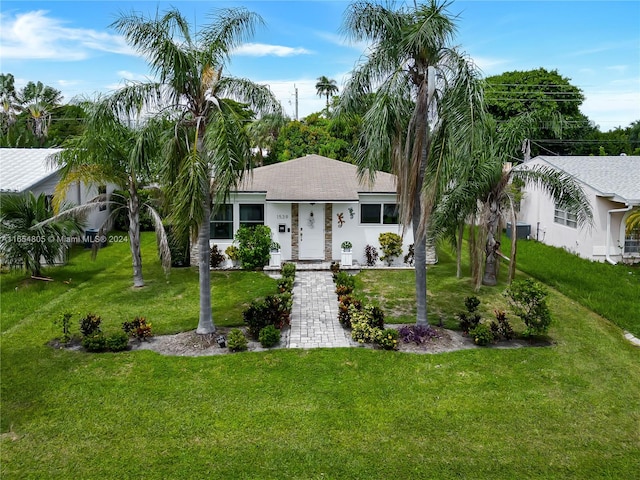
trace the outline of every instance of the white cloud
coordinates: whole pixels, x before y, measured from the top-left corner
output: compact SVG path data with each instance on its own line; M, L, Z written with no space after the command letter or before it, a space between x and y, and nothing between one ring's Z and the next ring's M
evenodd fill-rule
M126 81L131 81L142 82L153 81L148 75L136 73L124 70L117 71L117 76L120 77Z
M632 122L640 119L640 90L593 90L585 89L585 100L580 110L598 125L599 125L602 131L607 131L619 126L624 128Z
M233 54L247 56L273 56L284 57L300 55L312 54L313 52L304 48L300 47L295 48L284 46L259 43L246 43L233 51Z
M121 36L111 34L90 29L74 28L66 27L61 20L47 16L49 12L42 10L37 10L11 16L7 15L0 15L0 58L5 59L41 59L65 61L76 61L83 60L91 56L92 51L99 51L131 55L136 55Z

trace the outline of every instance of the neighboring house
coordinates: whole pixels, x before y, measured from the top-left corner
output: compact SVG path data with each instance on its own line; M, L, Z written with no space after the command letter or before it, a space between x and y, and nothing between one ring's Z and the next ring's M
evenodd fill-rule
M544 165L566 172L578 180L591 203L594 224L592 228L586 227L581 229L577 227L575 215L554 204L550 197L539 190L530 186L524 186L524 196L518 216L519 224L529 224L531 229L530 237L547 244L564 248L584 258L599 261L636 263L640 261L640 231L632 232L629 236L625 232L626 220L633 208L640 208L640 156L537 156L522 165Z
M32 191L36 196L43 193L51 198L59 181L59 169L52 166L48 158L62 150L58 148L29 149L25 148L0 148L0 194L13 193L19 194ZM83 184L78 183L68 191L65 202L69 206L80 205L95 197L100 190L111 193L113 186L89 187ZM86 216L86 229L98 229L108 217L108 208L102 207L102 210L96 209Z
M211 244L217 244L222 252L232 243L235 233L242 225L264 224L271 228L272 240L281 244L281 259L294 261L303 260L328 261L341 259L341 243L349 240L353 246L353 261L365 265L365 246L372 245L380 251L379 234L385 232L403 233L398 217L395 176L388 173L378 172L373 183L358 181L357 166L318 155L308 155L301 158L252 169L236 191L231 193L229 200L212 218L210 226ZM408 246L413 242L411 228L404 231L403 248L404 255L408 252ZM401 257L395 264L403 263Z

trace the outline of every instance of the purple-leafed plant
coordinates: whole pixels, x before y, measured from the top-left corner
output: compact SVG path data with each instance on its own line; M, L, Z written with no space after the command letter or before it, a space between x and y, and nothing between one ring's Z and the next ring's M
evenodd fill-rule
M440 338L440 337L436 330L430 326L420 325L410 325L401 327L398 331L400 338L404 343L415 343L419 345L433 339Z

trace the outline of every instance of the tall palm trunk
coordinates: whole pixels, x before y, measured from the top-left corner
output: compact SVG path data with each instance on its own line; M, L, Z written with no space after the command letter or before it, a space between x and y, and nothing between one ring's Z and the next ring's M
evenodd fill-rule
M456 278L461 278L462 272L461 273L462 257L462 249L464 229L464 222L461 222L459 226L458 225L458 230L456 238Z
M429 325L427 314L427 278L426 255L426 227L422 229L420 225L423 213L422 208L422 190L428 153L426 141L421 153L421 164L418 175L417 183L418 187L414 193L414 202L412 215L413 221L412 225L414 237L414 255L416 278L416 325Z
M142 268L140 241L139 198L137 194L137 190L133 179L130 179L129 184L128 212L129 220L129 240L132 257L133 273L133 283L134 287L144 287L144 282Z
M498 228L500 216L498 203L496 199L491 199L489 205L489 216L487 222L488 231L485 246L485 266L482 284L489 286L495 286L497 282L498 254L497 252L500 246L499 242L496 238L498 234Z
M210 228L208 219L210 216L210 202L208 198L203 205L205 219L199 226L197 245L198 245L199 288L200 312L199 321L196 333L201 334L209 334L214 333L216 329L212 318L211 299L210 266L210 251L209 238Z
M215 332L216 328L213 322L211 304L210 254L210 247L209 243L210 233L211 197L210 188L208 182L202 186L203 192L203 219L199 226L197 243L198 247L199 289L200 312L198 326L196 332L198 334L211 334ZM199 133L197 144L198 153L203 152L204 136L204 130L203 127Z
M428 325L427 312L427 300L426 296L427 288L426 253L426 234L424 230L419 230L419 222L421 211L420 192L416 191L416 198L413 209L414 213L413 231L414 237L414 254L416 281L416 309L417 307L416 322L417 325Z

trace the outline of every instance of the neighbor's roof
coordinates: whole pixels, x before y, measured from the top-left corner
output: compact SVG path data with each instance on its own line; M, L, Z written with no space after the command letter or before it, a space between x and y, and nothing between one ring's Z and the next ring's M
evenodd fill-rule
M552 166L573 176L578 180L596 190L600 196L606 197L629 204L640 204L640 156L538 156L530 161L540 159Z
M50 166L47 160L48 157L62 150L61 149L49 148L50 149L8 148L0 148L0 192L22 192L27 191L35 185L56 173L58 169Z
M358 200L360 193L396 193L395 175L383 172L377 172L374 183L370 184L366 179L360 184L358 176L357 167L348 163L313 154L293 160L256 168L247 176L236 191L241 192L265 192L267 201L308 201L325 202L352 201Z

